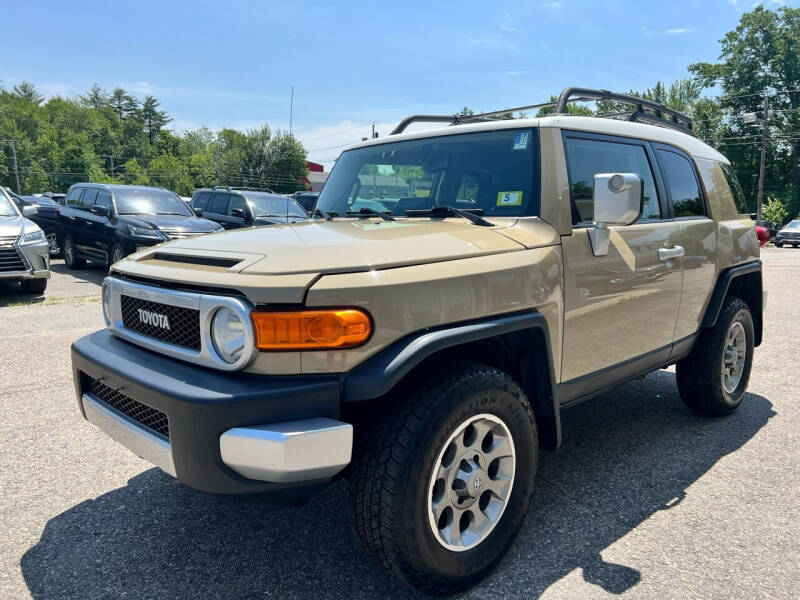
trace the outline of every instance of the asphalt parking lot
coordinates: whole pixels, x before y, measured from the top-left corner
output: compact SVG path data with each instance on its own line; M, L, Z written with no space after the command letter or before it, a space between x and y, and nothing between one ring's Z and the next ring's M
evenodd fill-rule
M672 371L659 371L563 413L564 443L558 452L543 453L533 506L517 542L494 574L463 597L550 598L788 598L800 595L800 411L796 400L800 327L800 250L767 248L763 252L766 285L770 293L763 345L756 351L749 393L736 415L716 420L696 417L680 404ZM71 380L69 346L75 338L102 327L99 290L103 269L70 272L57 260L45 297L24 296L0 284L0 326L2 414L0 421L0 598L64 599L69 598L403 598L412 594L371 566L358 550L349 521L346 486L338 483L301 508L275 508L258 501L210 497L186 488L111 441L79 416Z

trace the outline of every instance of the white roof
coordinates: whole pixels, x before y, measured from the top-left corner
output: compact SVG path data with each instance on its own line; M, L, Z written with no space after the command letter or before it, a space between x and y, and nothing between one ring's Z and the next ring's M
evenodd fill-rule
M705 158L729 164L728 160L719 152L696 137L671 128L642 123L632 122L615 119L566 115L533 118L485 121L469 124L455 125L408 132L370 140L345 148L345 150L406 140L481 131L533 127L550 127L627 137L671 144L698 158Z

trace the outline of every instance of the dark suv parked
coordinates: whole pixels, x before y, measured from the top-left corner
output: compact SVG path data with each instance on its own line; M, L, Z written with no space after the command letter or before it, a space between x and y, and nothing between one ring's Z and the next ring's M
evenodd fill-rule
M66 264L71 268L82 268L87 260L102 261L109 265L140 248L169 241L222 230L218 224L196 216L174 192L161 188L91 183L80 183L71 187L66 198L66 205L59 210L60 242Z
M226 229L283 223L303 222L309 220L309 214L294 200L286 196L263 191L222 187L220 188L195 190L190 204L197 214L216 222Z
M319 192L296 192L290 196L296 201L310 214L312 213L319 196Z
M21 211L25 206L31 206L37 209L36 215L27 218L35 223L43 230L49 245L49 251L51 256L57 256L60 252L58 241L58 223L57 219L59 210L62 206L57 202L49 197L26 195L28 196L21 196L13 192L8 188L4 188L13 201Z

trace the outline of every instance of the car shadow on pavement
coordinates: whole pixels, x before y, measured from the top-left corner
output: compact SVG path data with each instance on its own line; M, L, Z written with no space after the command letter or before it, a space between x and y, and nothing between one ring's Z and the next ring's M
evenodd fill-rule
M83 280L84 283L95 284L99 286L102 285L104 279L108 273L108 269L104 264L91 262L87 263L85 267L80 269L71 269L61 260L51 260L50 269L52 273L67 275L79 280Z
M23 292L21 285L17 282L6 281L0 280L0 307L36 304L44 302L47 299L43 293L27 293Z
M21 561L22 572L32 596L38 600L74 598L242 598L283 597L366 598L409 597L413 594L372 566L358 550L351 527L346 486L341 481L299 508L275 508L260 501L212 497L190 490L153 468L131 479L128 485L77 505L49 521L38 543L27 551ZM563 413L564 443L557 453L543 453L532 507L519 537L497 570L464 597L482 597L488 592L502 597L535 598L570 572L580 569L586 581L616 595L636 586L642 576L635 566L604 562L601 552L656 512L669 509L684 499L686 489L722 458L740 448L775 415L768 399L748 393L738 413L720 420L696 417L679 402L673 372L659 371Z

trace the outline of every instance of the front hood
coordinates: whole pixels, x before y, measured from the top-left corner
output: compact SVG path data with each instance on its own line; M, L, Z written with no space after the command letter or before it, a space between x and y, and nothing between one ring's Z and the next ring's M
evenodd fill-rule
M209 232L217 230L218 226L210 220L194 216L170 215L120 215L120 221L136 226L167 230L178 230L190 232Z
M215 252L232 252L246 256L262 255L261 260L249 261L242 271L248 274L283 275L298 273L329 273L362 271L451 260L498 253L522 250L523 246L499 233L502 229L477 226L459 219L437 220L419 219L390 222L370 220L320 221L234 230L229 232L177 241L160 246L163 251L190 255L196 253L206 255Z
M0 217L0 237L15 236L21 234L26 220L18 216L12 217Z

